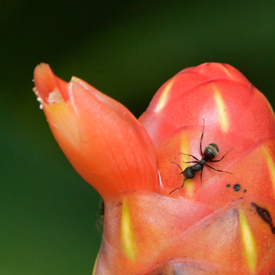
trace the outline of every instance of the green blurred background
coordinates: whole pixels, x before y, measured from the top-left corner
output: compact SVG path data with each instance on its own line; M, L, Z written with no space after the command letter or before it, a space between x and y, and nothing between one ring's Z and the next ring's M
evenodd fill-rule
M137 117L145 110L157 89L167 80L183 68L211 61L229 63L241 71L258 88L263 92L274 107L275 51L275 1L269 1L132 1L116 0L87 1L5 0L0 3L1 37L0 125L1 129L0 214L0 275L91 275L95 258L100 246L101 235L96 226L99 201L99 195L73 169L57 145L49 129L43 113L33 93L32 73L35 66L41 62L48 62L56 74L67 81L74 75L84 79L103 92L125 104Z

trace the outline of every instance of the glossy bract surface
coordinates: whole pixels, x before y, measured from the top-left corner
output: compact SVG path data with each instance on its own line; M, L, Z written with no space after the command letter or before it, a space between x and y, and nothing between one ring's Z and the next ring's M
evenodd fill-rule
M123 106L78 78L73 78L68 84L54 75L48 65L42 64L36 67L34 77L36 86L35 91L57 141L69 160L82 177L90 183L104 197L105 209L104 229L101 248L92 274L254 274L265 275L275 273L275 230L273 226L275 218L275 124L273 112L267 100L239 71L228 65L216 63L207 63L196 67L185 69L166 82L157 92L145 113L138 120ZM208 161L194 178L185 180L183 188L175 190L183 184L184 177L182 171L202 159L201 149L212 143L216 143L219 149L218 155L212 160L223 160L215 162Z

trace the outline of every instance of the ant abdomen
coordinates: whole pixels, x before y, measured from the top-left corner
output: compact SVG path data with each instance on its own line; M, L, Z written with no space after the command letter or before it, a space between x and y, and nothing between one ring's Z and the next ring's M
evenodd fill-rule
M217 156L219 152L219 148L218 147L215 143L210 143L212 144L207 145L204 151L203 156L207 159L211 160Z

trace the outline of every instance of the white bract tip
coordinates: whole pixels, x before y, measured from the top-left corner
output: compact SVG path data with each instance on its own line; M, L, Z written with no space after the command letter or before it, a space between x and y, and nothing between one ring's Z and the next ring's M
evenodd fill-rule
M63 98L59 90L57 88L55 89L49 94L48 101L50 105L57 103L59 103L64 102Z

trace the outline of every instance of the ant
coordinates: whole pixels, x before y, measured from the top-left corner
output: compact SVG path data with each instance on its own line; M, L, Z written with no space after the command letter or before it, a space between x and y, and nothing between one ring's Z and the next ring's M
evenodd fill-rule
M208 160L210 162L220 162L233 148L227 151L225 155L219 159L217 160L212 160L218 155L219 151L219 147L214 143L208 144L204 150L203 152L202 147L202 141L204 134L204 119L203 122L203 127L202 134L200 140L200 152L202 156L202 159L200 160L194 156L189 154L181 153L182 154L192 157L196 160L192 161L185 162L185 160L184 163L195 163L194 165L187 167L184 171L178 163L171 161L175 164L180 168L181 172L180 174L183 174L184 177L183 184L179 187L173 190L169 193L169 195L173 193L175 191L182 188L184 184L187 179L191 179L195 177L197 172L201 171L201 175L200 176L202 182L202 174L204 166L205 165L213 170L217 171L218 172L224 172L232 174L234 174L230 172L217 169L216 169L208 164L207 165Z

